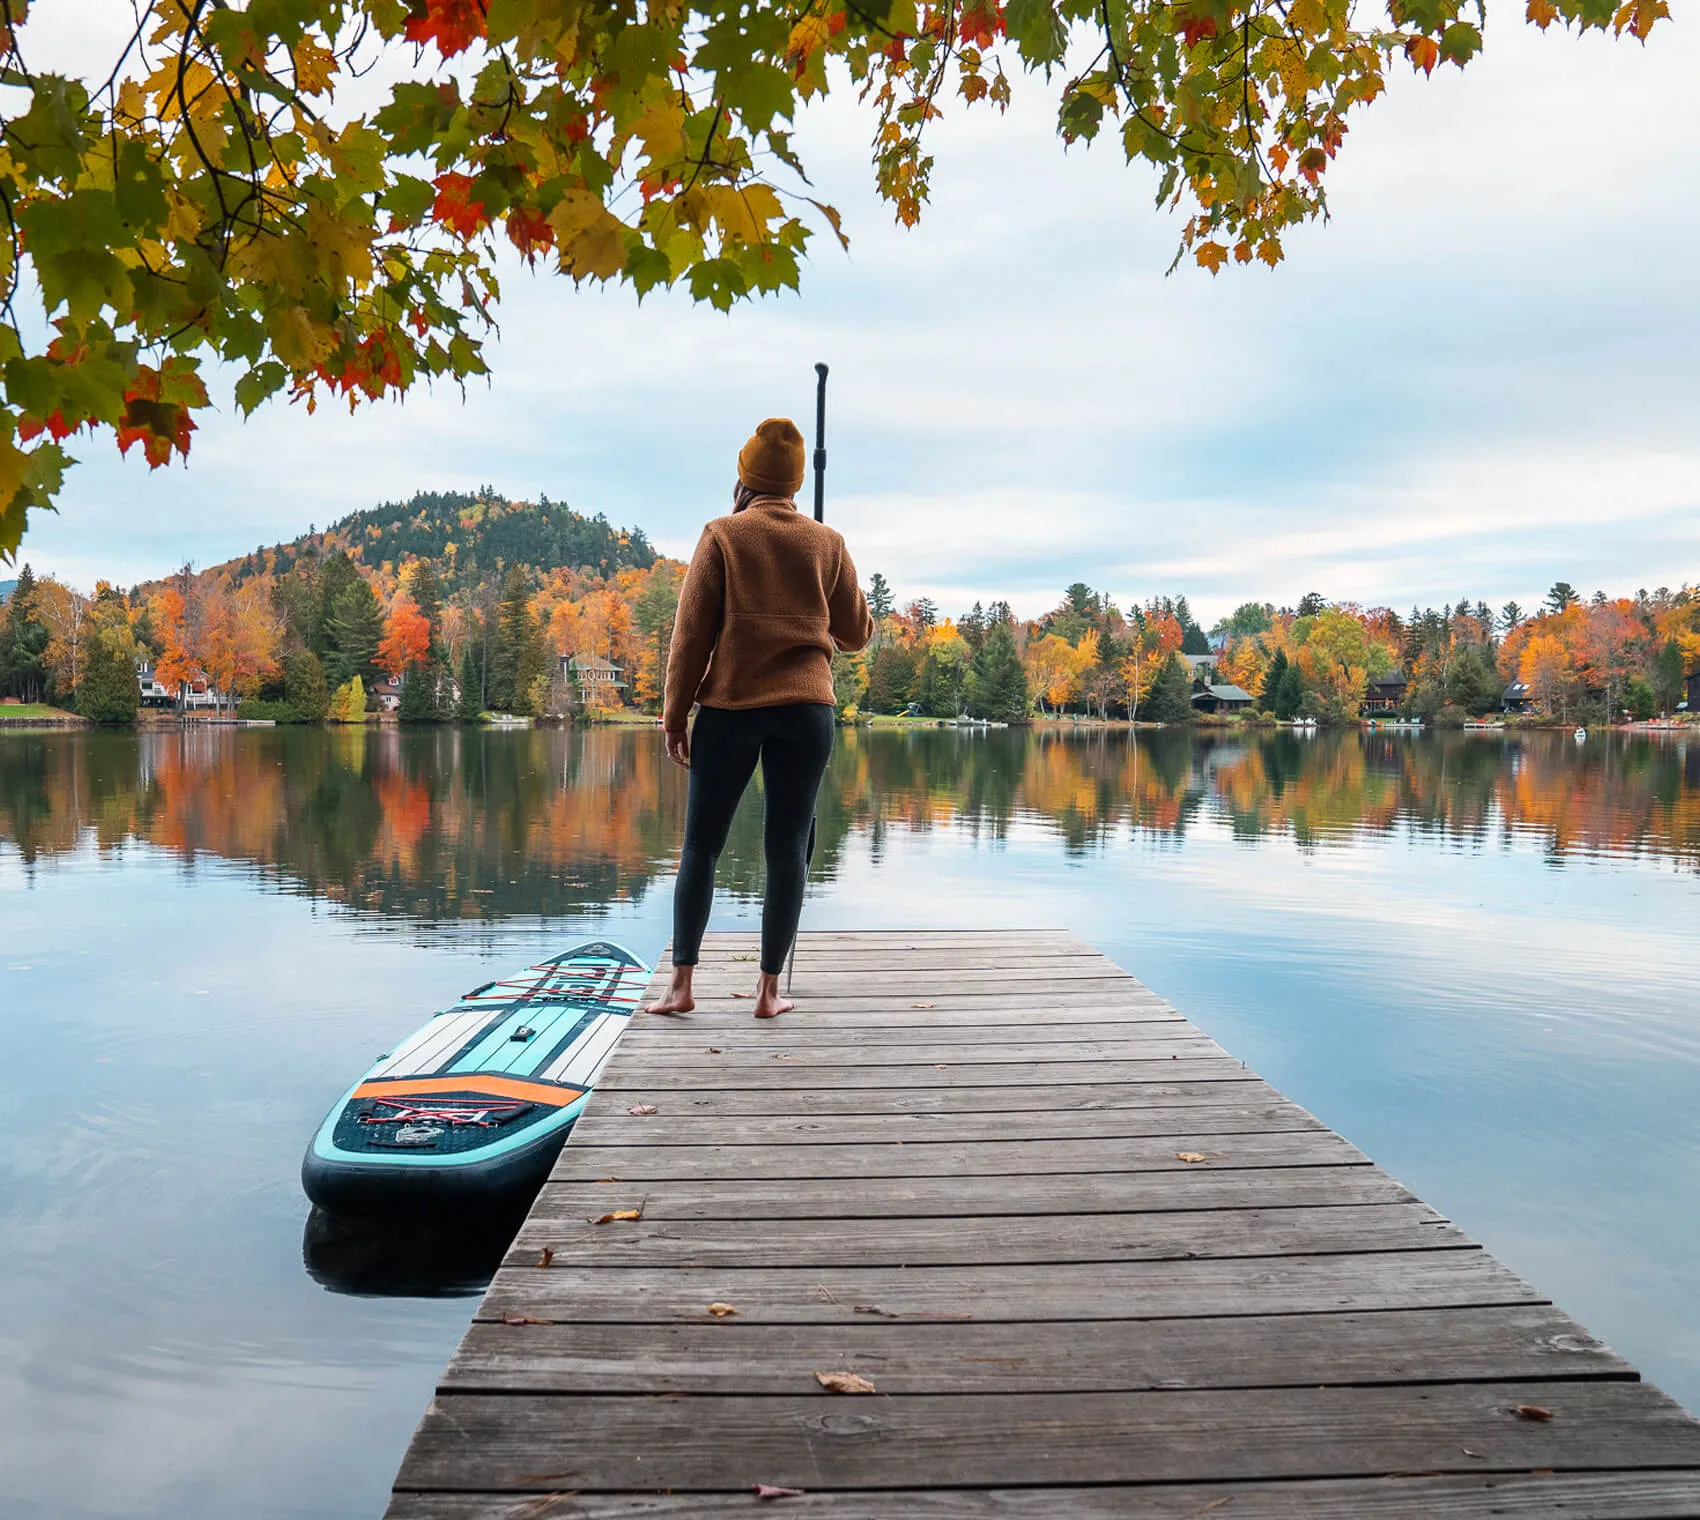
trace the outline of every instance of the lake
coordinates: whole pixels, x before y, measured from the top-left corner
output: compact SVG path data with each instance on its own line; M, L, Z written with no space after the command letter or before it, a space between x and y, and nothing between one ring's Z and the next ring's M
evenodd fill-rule
M387 1240L309 1216L297 1169L312 1129L354 1076L433 1010L496 973L584 937L614 937L652 961L666 943L685 788L652 731L203 730L0 735L0 1513L24 1518L376 1515L409 1435L467 1321L492 1248L478 1238ZM1066 724L1032 732L843 732L825 786L807 928L1064 926L1096 945L1485 1244L1692 1408L1700 1399L1700 735L1523 736L1074 731ZM759 814L746 806L723 861L716 927L750 927L759 913Z

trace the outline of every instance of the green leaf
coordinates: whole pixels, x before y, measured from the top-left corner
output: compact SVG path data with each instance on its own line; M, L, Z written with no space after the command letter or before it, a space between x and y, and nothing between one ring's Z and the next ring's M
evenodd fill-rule
M238 378L234 387L235 401L245 417L250 415L262 402L282 389L289 377L287 367L275 360L266 360Z
M722 312L729 310L735 301L747 295L747 284L737 265L724 257L704 261L694 266L688 273L689 289L694 300L710 304Z

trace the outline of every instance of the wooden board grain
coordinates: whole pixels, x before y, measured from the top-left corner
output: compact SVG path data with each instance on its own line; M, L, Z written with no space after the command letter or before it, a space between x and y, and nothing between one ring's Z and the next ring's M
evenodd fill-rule
M543 1516L705 1516L761 1508L753 1482L805 1489L775 1512L887 1520L1311 1517L1596 1516L1600 1520L1700 1514L1700 1426L1612 1352L1363 1155L1101 956L1061 932L810 934L799 949L796 1015L757 1025L739 996L754 979L755 935L709 935L697 979L702 1008L683 1018L637 1014L476 1313L398 1474L392 1520L543 1520ZM878 1390L864 1397L827 1393L818 1372L854 1371Z
M775 1515L813 1520L1135 1520L1469 1520L1691 1520L1700 1513L1700 1474L1691 1470L1595 1473L1397 1474L1374 1478L1082 1487L907 1489L868 1493L813 1490L771 1506ZM397 1493L384 1520L679 1520L751 1513L751 1491L746 1488L727 1494L588 1494L560 1491L543 1497L490 1493Z
M1399 1383L1508 1378L1632 1377L1630 1366L1550 1304L1481 1309L1388 1311L1376 1313L1074 1322L1051 1325L1039 1336L1028 1323L900 1322L869 1315L832 1327L750 1324L735 1316L698 1323L512 1326L497 1321L476 1323L439 1383L439 1391L511 1391L563 1393L746 1393L828 1395L812 1377L823 1364L856 1371L887 1394L978 1394Z
M1501 1305L1544 1301L1539 1293L1482 1250L1468 1249L1337 1255L966 1267L763 1269L728 1267L677 1269L536 1266L542 1255L497 1272L476 1317L499 1320L514 1314L576 1323L672 1320L707 1321L709 1303L732 1303L745 1322L831 1324L857 1323L856 1305L875 1305L908 1321L944 1317L1046 1324L1072 1320L1115 1320L1137 1315L1156 1317L1310 1314L1397 1308Z
M937 1219L960 1215L1089 1215L1161 1211L1330 1206L1413 1201L1411 1192L1379 1170L1363 1164L1341 1167L1173 1172L1103 1172L1069 1175L920 1178L742 1179L723 1181L651 1181L642 1187L644 1218L651 1221L706 1219L752 1222L790 1218L865 1219L910 1218ZM535 1206L540 1217L597 1217L608 1210L610 1182L550 1182Z
M752 1479L801 1488L1165 1482L1366 1476L1400 1472L1466 1472L1700 1466L1700 1424L1650 1384L1607 1380L1314 1388L1023 1395L838 1397L792 1396L440 1395L433 1400L398 1474L397 1487L532 1492L564 1485L602 1491L747 1489ZM1549 1421L1520 1418L1519 1405L1550 1410Z

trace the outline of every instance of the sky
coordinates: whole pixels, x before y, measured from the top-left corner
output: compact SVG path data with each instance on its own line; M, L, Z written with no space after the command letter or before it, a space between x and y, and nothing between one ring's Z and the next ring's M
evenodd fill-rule
M930 595L949 613L997 596L1036 616L1080 579L1127 603L1183 593L1206 624L1246 599L1292 605L1307 591L1370 605L1539 599L1556 579L1615 594L1700 581L1700 355L1699 36L1678 16L1647 43L1535 31L1501 0L1476 63L1423 78L1396 66L1388 95L1358 115L1329 179L1332 221L1288 235L1282 267L1166 273L1180 227L1151 204L1155 180L1106 143L1063 150L1043 79L1020 79L1007 117L980 110L937 123L934 197L918 229L901 230L871 192L867 120L847 95L809 110L797 136L819 195L844 210L850 253L821 231L797 293L715 313L674 292L635 298L510 266L488 381L347 414L272 402L245 423L228 403L202 421L189 463L156 472L85 440L56 514L32 518L19 561L86 586L99 575L122 584L243 553L414 491L492 487L513 498L549 497L645 530L661 550L687 555L703 520L727 508L737 447L764 415L813 416L814 362L830 364L827 519L843 531L864 578L879 570L902 597ZM82 29L43 35L71 63L91 47ZM30 22L67 27L72 7L52 0Z

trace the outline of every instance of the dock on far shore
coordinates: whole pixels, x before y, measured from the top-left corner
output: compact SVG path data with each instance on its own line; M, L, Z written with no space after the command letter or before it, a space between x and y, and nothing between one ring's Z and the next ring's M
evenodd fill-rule
M401 1464L388 1520L550 1520L764 1513L873 1520L1327 1517L1700 1517L1700 1423L1443 1217L1100 954L1064 932L806 933L796 959L797 1012L766 1024L749 1018L756 937L710 935L698 976L699 1012L679 1018L637 1014L475 1316Z

